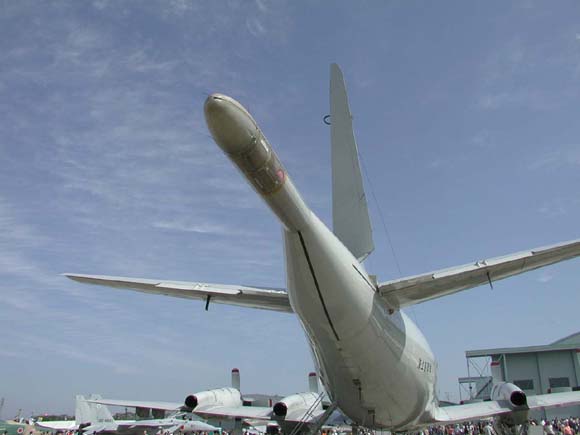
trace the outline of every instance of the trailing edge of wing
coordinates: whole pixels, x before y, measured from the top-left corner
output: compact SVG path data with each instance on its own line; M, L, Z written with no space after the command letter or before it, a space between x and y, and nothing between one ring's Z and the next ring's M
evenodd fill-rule
M271 407L249 406L234 407L220 406L208 406L200 408L195 408L194 413L204 418L218 417L225 418L237 418L263 420L269 420L273 418ZM300 409L293 413L291 411L284 419L284 421L291 422L305 421L305 423L311 423L320 417L325 412L322 410L313 410L305 419L306 410Z
M489 283L555 263L573 258L580 255L580 239L559 244L480 261L474 263L420 275L387 282L380 284L379 291L390 307L399 308L427 301L451 294L470 288Z
M286 312L293 312L287 294L284 290L242 286L190 282L157 280L109 276L73 274L63 274L68 278L81 283L106 286L115 288L132 290L147 293L171 296L188 299L195 299L224 304Z
M45 421L35 422L35 426L42 428L56 431L73 430L79 427L76 423L74 419L70 421Z
M421 422L425 424L442 423L455 423L465 421L487 418L508 413L514 411L507 401L485 401L483 402L471 403L462 405L450 406L436 408L433 418L428 419L428 421Z
M529 396L527 399L530 409L555 407L564 406L571 406L580 404L580 391L574 391L570 392L566 392Z
M99 404L103 405L123 407L134 408L146 408L163 410L170 411L174 411L180 409L183 405L182 403L168 402L144 401L121 400L111 399L88 399L87 402Z
M433 417L424 421L425 424L440 423L457 423L463 421L475 420L508 413L514 411L520 410L522 408L513 408L508 401L486 401L461 405L436 408ZM571 406L580 404L580 391L569 392L546 394L527 397L527 408L531 410L535 409L565 406Z
M235 407L221 406L208 406L194 409L194 413L204 418L216 417L235 418L243 418L265 420L270 420L272 416L272 408L268 407L241 406Z

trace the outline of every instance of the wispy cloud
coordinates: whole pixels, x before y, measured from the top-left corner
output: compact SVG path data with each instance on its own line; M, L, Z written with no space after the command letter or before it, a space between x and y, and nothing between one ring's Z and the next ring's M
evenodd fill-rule
M535 90L523 89L511 91L504 91L482 95L479 99L478 103L479 107L486 110L509 109L523 108L537 110L548 110L557 106L560 102L560 95L552 95L548 93Z
M135 374L141 371L137 364L130 364L124 363L116 357L111 357L103 356L108 353L106 348L100 347L83 346L81 349L76 345L60 341L56 339L30 335L20 335L18 338L18 344L23 347L33 349L37 352L39 358L51 357L71 359L84 363L103 366L112 369L117 373L126 374Z
M247 232L238 230L230 226L222 225L218 225L210 222L192 223L181 221L159 221L152 224L153 227L165 230L183 232L189 232L205 234L226 235L224 236L239 235L249 235Z
M580 196L575 197L556 197L550 198L542 202L538 210L539 213L549 219L559 218L576 212L580 207Z
M560 149L545 152L537 157L528 164L528 168L535 171L542 170L552 170L568 166L569 167L576 167L580 166L580 146L576 145L577 146L567 146Z
M529 51L520 37L514 37L509 41L504 42L500 49L494 49L483 63L484 79L486 85L489 86L502 81L507 77L510 77L530 65L531 60Z
M260 20L254 17L251 17L247 19L246 23L246 27L248 30L252 35L257 37L262 36L266 33L266 29L265 28L260 21Z
M481 83L476 102L478 108L485 110L517 109L545 111L560 107L577 99L579 91L569 86L556 86L546 81L544 77L557 77L561 81L568 84L573 78L570 73L579 60L577 50L570 43L569 31L564 29L547 40L538 41L534 38L516 35L494 47L481 64Z
M6 198L0 196L0 242L5 248L8 246L14 248L27 248L36 247L49 241L46 236L40 233L31 226L23 222L23 219L18 216L16 211Z

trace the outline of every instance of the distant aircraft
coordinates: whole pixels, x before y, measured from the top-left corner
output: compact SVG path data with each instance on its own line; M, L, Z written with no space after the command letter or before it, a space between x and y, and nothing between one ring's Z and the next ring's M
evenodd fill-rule
M0 434L13 435L21 435L26 434L26 435L34 429L30 421L26 422L20 418L20 411L17 417L18 421L10 421L2 420L1 417L5 402L5 398L3 396L0 400Z
M575 257L580 255L580 240L530 250L438 271L379 283L374 275L368 274L362 262L374 250L374 246L344 81L339 66L332 64L330 86L333 205L333 231L329 230L306 205L278 157L252 117L240 103L222 94L209 95L204 106L207 125L215 141L241 172L278 218L283 226L287 280L287 291L259 287L71 274L66 275L76 281L184 298L205 300L206 308L212 302L296 313L308 338L320 377L333 403L358 425L401 432L432 424L443 424L494 416L498 432L514 432L527 418L529 409L580 403L580 392L559 393L529 397L518 387L510 383L498 384L492 389L492 401L440 408L435 392L437 364L428 343L417 327L400 309L502 279Z
M107 407L101 403L102 396L94 394L86 398L81 395L76 395L75 420L65 421L36 421L36 426L41 429L48 429L54 431L77 431L84 434L110 434L114 433L142 435L144 431L151 430L157 431L162 429L171 433L178 432L182 434L197 432L220 432L220 428L198 421L192 420L184 415L174 415L164 419L132 420L124 420L116 421Z
M100 398L98 395L91 395L88 399L81 395L77 395L75 402L75 420L53 421L36 421L34 425L41 429L46 429L54 431L74 431L81 430L88 425L98 423L96 422L103 423L112 420L112 417L106 408L87 401Z
M211 432L220 433L221 429L201 421L192 419L185 413L177 413L166 418L158 419L132 420L114 420L107 408L103 405L98 404L95 406L103 406L111 416L109 421L101 423L95 423L83 428L83 433L88 435L99 434L141 435L145 432L157 432L160 430L171 433L188 434L203 432L209 433Z
M289 433L298 426L309 427L316 423L325 412L323 404L323 394L318 392L318 380L315 373L309 373L309 391L290 395L285 397L269 406L253 406L251 398L243 397L240 392L240 381L238 369L232 369L232 387L214 389L195 393L187 396L183 402L143 401L108 399L101 399L91 400L94 404L171 411L188 411L212 422L216 421L231 420L235 421L233 428L239 432L244 421L247 426L271 430L274 426L282 428L285 433ZM90 427L86 429L88 433L100 433L103 431L91 431ZM136 423L142 424L144 420L140 420ZM211 429L197 429L206 431Z
M34 430L34 426L28 424L12 421L0 420L0 434L13 435L27 435Z

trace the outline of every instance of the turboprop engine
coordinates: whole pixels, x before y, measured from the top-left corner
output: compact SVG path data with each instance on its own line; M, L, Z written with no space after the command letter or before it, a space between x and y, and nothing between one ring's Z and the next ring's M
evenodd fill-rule
M280 401L274 404L273 409L273 413L277 418L284 419L286 418L299 419L310 409L316 404L315 409L322 409L322 404L319 398L319 394L311 392L305 393L294 394L284 398Z
M185 407L189 409L193 410L199 407L214 406L230 406L235 407L242 406L243 404L239 390L232 388L222 388L218 389L199 392L185 397Z

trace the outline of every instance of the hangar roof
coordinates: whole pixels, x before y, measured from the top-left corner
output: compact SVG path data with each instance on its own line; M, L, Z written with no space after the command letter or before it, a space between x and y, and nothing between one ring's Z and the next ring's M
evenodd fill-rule
M466 358L478 357L482 357L502 354L531 353L564 350L576 350L580 351L580 332L576 333L558 340L551 344L546 345L542 345L519 347L472 350L466 351Z
M576 333L572 334L556 341L551 344L580 344L580 331Z

